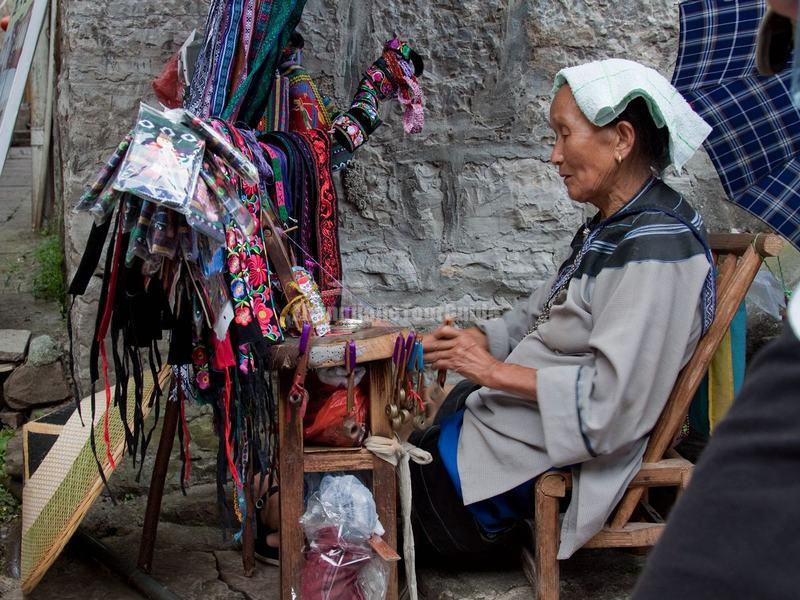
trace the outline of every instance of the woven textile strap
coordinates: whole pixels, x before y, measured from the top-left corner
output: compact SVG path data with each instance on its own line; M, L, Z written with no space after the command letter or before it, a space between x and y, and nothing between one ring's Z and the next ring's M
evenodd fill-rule
M430 464L433 460L430 453L407 442L400 442L397 437L389 438L378 436L370 436L365 441L366 448L380 458L399 468L398 475L400 486L400 496L404 538L403 549L407 582L410 600L418 600L417 584L415 566L415 549L411 518L412 495L409 460L413 460L416 464Z

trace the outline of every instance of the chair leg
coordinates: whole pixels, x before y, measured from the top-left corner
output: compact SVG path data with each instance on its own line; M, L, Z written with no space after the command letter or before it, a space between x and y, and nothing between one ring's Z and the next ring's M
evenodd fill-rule
M558 499L544 494L537 486L535 498L535 512L534 516L535 538L534 542L535 550L534 557L536 600L558 600L560 592L560 580L557 553L559 541L559 506Z

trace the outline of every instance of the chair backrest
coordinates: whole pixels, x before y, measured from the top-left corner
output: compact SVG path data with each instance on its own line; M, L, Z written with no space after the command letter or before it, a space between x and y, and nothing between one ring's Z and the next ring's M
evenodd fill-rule
M709 242L717 260L717 300L715 317L707 332L699 342L691 358L681 371L663 411L651 435L643 458L644 462L656 462L662 459L678 434L687 414L692 400L738 308L743 301L760 267L763 258L779 254L783 246L783 239L773 234L717 234L709 236ZM642 496L643 488L629 488L619 503L611 527L622 527L629 521Z

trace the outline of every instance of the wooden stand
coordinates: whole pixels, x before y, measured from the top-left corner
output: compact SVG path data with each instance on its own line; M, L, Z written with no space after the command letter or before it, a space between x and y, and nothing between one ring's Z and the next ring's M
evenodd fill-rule
M279 463L281 534L280 559L282 600L299 597L305 539L298 521L304 511L304 472L372 471L373 491L380 520L386 531L383 539L392 549L397 549L396 478L394 467L363 448L304 448L302 426L294 411L288 411L287 397L298 352L297 339L291 339L274 349L272 366L279 374ZM358 349L357 362L368 370L366 376L369 385L369 403L368 430L373 435L392 437L392 431L384 409L389 400L391 385L391 355L399 328L373 327L351 335L334 335L314 339L309 362L309 369L344 365L344 345L349 338L356 340ZM150 572L168 464L178 424L179 409L177 403L168 402L162 432L152 475L139 553L138 567L146 573ZM242 552L244 575L251 576L254 570L254 533L251 519L245 522ZM397 563L391 562L387 600L398 600ZM254 510L253 499L246 493L248 515ZM248 478L252 477L252 465L248 465Z
M301 422L287 408L287 393L293 377L292 367L297 353L296 342L285 343L276 358L280 381L279 416L279 458L281 534L280 557L281 581L281 599L299 598L302 568L304 563L303 549L305 542L303 532L298 523L304 511L304 472L372 471L373 491L380 520L386 531L383 539L392 548L397 549L396 512L396 477L394 467L363 448L353 449L327 448L304 448ZM373 435L391 437L392 431L384 409L389 400L391 383L391 354L399 329L379 327L358 332L352 336L338 335L314 339L308 368L315 368L344 365L344 343L352 337L358 344L358 365L366 367L370 401L368 420L369 432ZM396 600L398 596L397 563L391 563L387 600Z

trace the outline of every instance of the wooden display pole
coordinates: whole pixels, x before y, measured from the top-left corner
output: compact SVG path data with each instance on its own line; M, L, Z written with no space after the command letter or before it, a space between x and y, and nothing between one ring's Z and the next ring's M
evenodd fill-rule
M170 456L176 435L180 410L177 402L167 400L162 430L150 484L137 564L140 569L147 573L151 572L153 555L164 489Z

